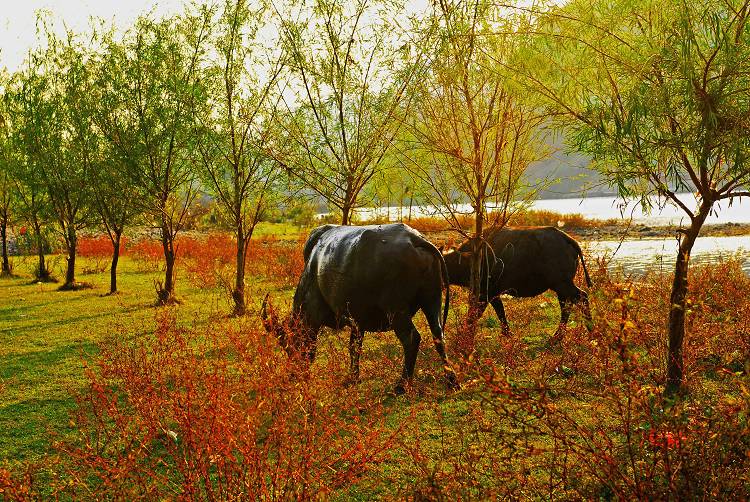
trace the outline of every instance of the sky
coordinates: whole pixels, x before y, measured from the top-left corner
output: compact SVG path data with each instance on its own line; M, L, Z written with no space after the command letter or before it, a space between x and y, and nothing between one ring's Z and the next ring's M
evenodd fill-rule
M11 72L17 70L21 65L30 48L39 46L36 31L36 12L41 9L50 10L57 21L65 22L67 26L77 32L89 32L89 17L94 16L114 23L121 28L131 25L139 14L153 10L155 14L161 15L179 11L183 0L0 0L0 67L5 67Z

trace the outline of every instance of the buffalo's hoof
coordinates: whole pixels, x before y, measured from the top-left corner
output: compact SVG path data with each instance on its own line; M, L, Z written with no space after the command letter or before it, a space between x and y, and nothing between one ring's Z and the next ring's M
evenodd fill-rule
M454 373L450 373L446 375L447 385L448 389L452 391L459 391L461 390L461 386L457 379L456 375Z
M556 332L548 341L548 346L551 347L556 347L560 345L561 344L564 337L564 333L562 332Z
M356 385L360 382L358 377L348 376L343 382L343 386L344 388L348 388Z

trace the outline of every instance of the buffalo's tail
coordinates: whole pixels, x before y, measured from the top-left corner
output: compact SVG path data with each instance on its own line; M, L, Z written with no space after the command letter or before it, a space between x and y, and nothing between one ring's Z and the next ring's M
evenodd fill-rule
M584 255L580 246L578 242L566 233L559 230L565 237L569 244L571 244L577 252L581 262L583 269L586 282L588 287L592 287L592 283L585 261Z
M422 240L415 245L427 250L438 258L441 266L441 281L446 287L445 302L443 308L442 327L444 332L446 325L449 311L450 297L450 282L447 265L441 251L433 244L426 240Z

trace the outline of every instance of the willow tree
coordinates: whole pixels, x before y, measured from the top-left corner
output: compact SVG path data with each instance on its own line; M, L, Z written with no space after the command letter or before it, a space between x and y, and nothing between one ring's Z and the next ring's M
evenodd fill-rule
M205 107L199 117L201 132L198 143L207 187L215 198L227 223L234 231L236 242L236 271L232 295L235 315L243 315L246 310L245 277L247 253L254 229L268 207L273 204L279 170L276 164L264 153L272 135L278 97L275 93L283 64L281 51L274 49L278 41L264 39L262 30L268 26L267 7L243 0L226 0L212 42L216 57L208 72L211 91Z
M293 22L287 12L281 25L292 78L284 99L288 113L279 121L284 130L281 143L272 149L274 158L285 167L288 173L321 196L341 213L341 224L351 223L354 209L363 205L363 189L379 170L401 123L394 119L400 107L408 106L409 97L405 91L421 61L421 56L411 57L407 48L412 44L395 24L403 12L403 4L395 0L357 0L351 3L332 0L315 0L311 7L303 6L297 8L301 21Z
M500 25L509 31L514 19L500 21L502 12L492 3L481 0L451 2L443 0L432 18L435 36L429 68L415 83L415 111L406 118L414 143L402 150L408 167L429 188L427 195L455 229L470 240L472 247L470 281L470 302L466 351L472 351L477 318L486 309L481 278L487 276L487 264L494 260L485 240L486 236L504 226L521 201L531 193L524 190L524 171L534 161L540 159L544 152L540 136L543 116L533 105L521 99L521 94L500 63L508 60L516 49L514 36L497 33ZM462 227L462 216L473 215L473 228L467 232ZM470 210L461 209L467 202Z
M137 189L140 208L159 231L165 259L165 278L156 284L158 303L174 302L176 238L184 226L188 210L198 191L195 126L195 109L205 98L206 87L201 78L201 65L206 56L211 25L212 11L202 8L178 16L157 20L141 16L120 42L108 36L103 41L105 48L96 87L98 105L95 120L104 137L117 152L131 184Z
M43 94L46 87L39 84L40 78L30 60L26 60L26 67L12 76L3 95L6 114L4 122L8 143L6 168L10 170L12 189L15 198L17 215L30 229L38 262L34 272L35 279L46 282L55 280L52 276L44 254L49 251L49 222L55 220L48 188L41 164L45 162L45 155L48 150L34 146L45 140L40 134L40 123L44 131L46 111L42 111L38 104L44 102Z
M88 62L88 53L74 34L69 31L64 38L58 38L49 27L45 30L49 47L31 56L37 70L26 75L30 98L26 110L33 128L27 136L26 148L37 158L36 168L46 189L66 249L66 272L62 290L70 290L79 287L75 277L78 231L90 222L89 203L91 191L91 172L97 151L98 136L90 116L88 102L90 95L92 78Z
M631 0L582 2L577 0L536 14L528 46L512 66L529 87L546 98L549 108L559 117L560 125L566 128L573 146L594 156L595 167L623 197L637 198L648 207L654 200L671 203L683 210L688 223L677 230L679 239L668 316L667 394L679 390L683 382L683 347L690 252L708 216L725 204L750 195L750 101L747 94L750 87L750 3L746 0L707 1Z
M11 205L13 198L13 181L11 175L11 166L14 161L13 149L11 142L12 138L10 129L12 122L8 114L7 103L5 99L0 99L0 242L2 257L2 266L0 270L0 277L6 277L12 274L8 248L8 229L12 223ZM10 77L4 72L0 72L0 93L5 94Z

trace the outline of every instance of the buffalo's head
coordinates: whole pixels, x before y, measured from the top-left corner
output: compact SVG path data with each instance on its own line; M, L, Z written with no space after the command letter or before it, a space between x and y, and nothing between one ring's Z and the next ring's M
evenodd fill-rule
M440 247L446 266L451 284L464 285L468 284L471 263L472 253L463 249L463 246L458 248L452 246Z
M261 312L261 318L263 325L267 332L275 335L280 345L290 357L303 359L310 362L314 361L316 348L315 338L309 335L309 331L301 320L299 316L292 315L288 320L280 321L273 306L269 301L269 294L267 294L263 301Z

